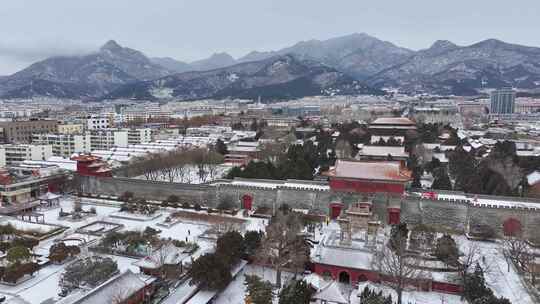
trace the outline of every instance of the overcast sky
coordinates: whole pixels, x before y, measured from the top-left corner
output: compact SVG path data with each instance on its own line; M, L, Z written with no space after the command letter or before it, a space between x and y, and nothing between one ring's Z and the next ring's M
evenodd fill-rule
M111 38L123 45L140 50L150 56L167 56L186 61L204 58L215 52L225 51L238 58L252 50L269 50L282 48L302 40L331 38L356 32L363 32L411 49L428 48L434 40L445 39L464 45L488 38L496 38L510 42L536 46L540 46L540 0L519 0L510 2L499 0L368 0L153 0L0 0L0 75L10 74L38 60L54 55L78 54L94 50Z

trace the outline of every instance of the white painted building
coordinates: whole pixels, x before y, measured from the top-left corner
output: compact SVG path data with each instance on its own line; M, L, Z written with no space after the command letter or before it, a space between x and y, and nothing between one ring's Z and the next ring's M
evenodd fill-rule
M33 134L32 139L34 143L51 145L52 147L53 155L58 156L69 158L72 155L76 153L89 153L91 150L91 143L90 134L54 134L51 133L47 134Z
M45 160L53 155L52 147L51 145L21 144L8 144L0 146L0 166L3 166L21 163L27 160Z
M53 149L53 155L68 158L77 153L89 153L95 150L108 150L117 147L127 147L133 145L147 143L151 141L151 129L104 129L100 130L91 130L81 134L33 134L33 143L52 145Z
M96 116L91 116L86 119L86 126L87 130L95 130L112 128L112 120L110 116L104 115L94 115Z

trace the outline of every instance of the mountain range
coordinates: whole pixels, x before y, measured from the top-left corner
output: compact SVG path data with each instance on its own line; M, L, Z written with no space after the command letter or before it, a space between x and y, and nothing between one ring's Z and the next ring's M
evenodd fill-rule
M136 82L124 85L104 96L105 99L116 99L123 98L148 100L149 99L172 98L179 100L188 100L210 98L225 98L230 97L255 99L259 97L266 99L274 99L297 98L305 96L342 94L347 95L369 94L380 95L385 92L368 87L352 77L344 73L315 61L300 59L292 54L274 56L263 60L240 63L228 67L204 71L194 71L174 74L154 80L142 82Z
M114 41L108 41L97 51L88 55L52 57L36 63L12 75L0 77L0 98L25 98L37 96L47 96L61 98L102 99L115 98L168 98L183 99L238 97L255 98L259 96L270 99L298 97L323 94L381 94L380 88L394 87L413 92L420 91L443 94L466 95L478 95L478 89L511 86L532 91L540 90L540 48L517 45L493 39L489 39L467 46L460 46L448 41L437 41L429 48L417 51L406 49L365 34L354 34L326 40L309 40L275 51L261 52L255 51L237 59L225 53L217 53L205 59L187 63L169 57L151 58L136 50L121 46Z

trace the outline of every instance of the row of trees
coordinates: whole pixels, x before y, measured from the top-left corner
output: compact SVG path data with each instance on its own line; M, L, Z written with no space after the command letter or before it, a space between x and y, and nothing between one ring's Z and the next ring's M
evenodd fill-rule
M519 187L523 180L524 176L517 159L515 149L515 145L511 142L497 142L488 157L484 158L480 161L475 158L474 154L466 151L460 145L453 151L449 153L449 173L455 179L454 190L461 190L470 193L500 195L512 196L513 195L519 195ZM446 180L446 177L441 174Z
M218 177L219 172L219 165L223 163L223 156L212 149L198 148L200 149L178 150L162 153L156 153L135 159L132 163L122 168L120 173L127 176L144 176L145 179L153 181L184 182L188 183L192 182L191 173L194 169L200 182L205 182Z
M251 162L244 168L235 167L227 174L227 178L241 177L246 178L273 179L296 179L309 180L313 179L316 169L323 170L333 164L336 158L335 155L328 155L327 150L322 149L320 141L316 146L312 141L308 141L301 145L293 145L289 146L286 152L272 159L266 159L265 161Z
M540 166L540 157L538 162L531 158L521 160L517 157L514 142L505 141L496 143L488 156L480 159L476 157L474 150L470 151L466 151L461 145L457 146L455 150L447 153L449 161L448 167L444 166L437 158L432 158L430 162L425 162L422 167L418 162L418 158L414 155L409 159L412 166L408 167L413 171L413 186L419 187L421 174L424 170L433 175L434 181L432 185L432 189L443 190L457 190L469 193L497 195L512 196L516 196L522 194L521 187L526 187L525 175Z

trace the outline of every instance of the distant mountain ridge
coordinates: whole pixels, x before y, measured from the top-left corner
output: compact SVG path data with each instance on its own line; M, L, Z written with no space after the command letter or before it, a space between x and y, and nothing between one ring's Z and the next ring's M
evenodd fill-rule
M128 48L122 47L112 40L104 44L98 52L81 56L66 56L52 57L33 64L27 68L9 76L0 79L0 96L7 98L26 98L36 96L48 96L60 98L96 98L123 84L154 79L168 75L172 72L152 62L141 52Z
M459 46L447 41L437 41L429 48L417 52L406 61L378 73L367 79L368 84L378 87L390 86L413 90L420 90L444 94L467 95L476 93L476 89L484 87L495 87L510 86L525 89L540 89L540 48L530 47L507 43L493 39L489 39L467 46Z
M167 62L157 60L153 62L160 64L164 67L178 72L210 70L229 66L239 63L262 60L281 55L292 54L302 59L314 60L333 67L361 80L396 64L403 62L412 55L414 51L398 47L389 42L382 41L366 34L362 33L324 40L315 40L303 41L281 50L264 52L254 51L236 60L227 53L217 53L208 58L190 63L180 69L175 69L176 63L185 64L183 61Z
M299 59L292 55L282 55L263 60L241 63L228 67L206 71L195 71L176 74L150 81L127 84L103 97L109 99L127 98L132 99L150 99L173 98L177 100L186 100L210 98L258 98L273 99L294 98L317 95L347 94L383 94L383 92L364 85L350 76L317 62Z
M499 40L489 39L467 46L460 46L446 40L438 40L427 49L416 51L407 49L362 33L323 40L308 40L280 50L265 52L254 51L236 60L227 53L216 53L208 58L187 63L169 57L149 58L139 51L121 46L113 40L107 42L96 52L80 56L58 56L39 61L12 75L0 77L0 98L28 98L36 96L46 96L60 98L93 99L116 96L146 96L150 98L176 98L185 99L214 96L250 96L261 95L269 97L301 96L299 88L302 83L306 86L304 94L314 94L318 89L320 94L345 94L349 92L381 92L370 88L398 88L406 91L461 95L476 95L479 89L511 86L533 92L540 92L540 48L510 44ZM243 73L240 82L230 86L220 78L219 74L249 66L259 66L277 58L290 58L287 72L291 79L282 79L275 77L260 78L256 73ZM298 74L294 67L304 66L318 73ZM173 83L172 79L179 80L178 85L162 86L173 92L160 90L156 83ZM358 90L349 90L341 85L353 81L362 88ZM321 86L316 80L337 74L335 83L325 81ZM338 82L341 89L329 93ZM151 93L143 89L148 86L155 89ZM279 92L277 88L290 91ZM264 78L268 82L258 82ZM185 87L189 82L193 87Z

